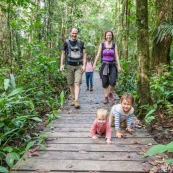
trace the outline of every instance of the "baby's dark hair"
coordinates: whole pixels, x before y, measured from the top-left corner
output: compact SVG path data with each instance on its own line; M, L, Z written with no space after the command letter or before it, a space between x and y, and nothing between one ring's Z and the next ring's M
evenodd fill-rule
M124 93L121 98L120 101L121 104L124 99L130 101L133 106L134 102L134 97L129 93Z

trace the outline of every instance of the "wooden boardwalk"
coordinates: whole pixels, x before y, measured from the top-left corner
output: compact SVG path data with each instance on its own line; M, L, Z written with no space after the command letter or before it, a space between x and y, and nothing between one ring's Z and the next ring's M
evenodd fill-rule
M65 107L60 113L60 117L47 126L47 127L41 134L47 135L47 139L45 145L47 150L40 149L36 155L31 157L29 152L24 154L25 161L19 161L12 169L11 173L35 173L39 172L44 173L57 172L88 172L93 173L104 172L137 173L142 173L153 167L148 162L149 158L142 157L144 152L152 145L157 144L150 135L149 135L145 129L135 129L134 134L127 133L127 137L119 139L115 137L114 131L112 128L112 144L106 144L104 136L97 140L92 140L89 136L89 132L94 119L95 119L96 110L99 108L105 108L109 111L112 104L104 105L102 104L103 98L103 90L101 86L101 82L97 73L94 74L94 92L86 91L85 76L83 76L83 81L80 98L81 109L74 109L70 104L70 100L67 100ZM119 102L118 97L115 103Z

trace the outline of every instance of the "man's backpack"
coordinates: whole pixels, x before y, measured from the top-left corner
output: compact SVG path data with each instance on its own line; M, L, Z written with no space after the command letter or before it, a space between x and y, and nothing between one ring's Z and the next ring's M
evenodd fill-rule
M82 59L83 55L82 44L81 45L81 40L77 39L77 41L76 46L72 46L70 43L69 39L67 39L66 42L68 46L67 53L67 61L73 61L74 63L74 60L77 61L80 59Z

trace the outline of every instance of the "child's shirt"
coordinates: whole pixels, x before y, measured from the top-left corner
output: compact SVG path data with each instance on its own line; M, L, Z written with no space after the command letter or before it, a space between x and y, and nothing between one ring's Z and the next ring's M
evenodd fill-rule
M118 104L113 106L111 111L114 117L115 123L115 130L119 130L120 128L120 122L126 119L127 121L127 127L130 127L132 122L132 120L134 116L134 109L132 106L131 109L128 114L124 113L124 112L122 108L121 104Z
M86 72L93 72L93 67L91 62L87 62L86 67Z
M106 120L106 123L102 125L100 125L97 121L97 117L94 121L91 129L90 132L91 137L95 135L96 133L100 135L105 133L106 134L106 138L109 139L111 139L111 128L109 124L108 120Z

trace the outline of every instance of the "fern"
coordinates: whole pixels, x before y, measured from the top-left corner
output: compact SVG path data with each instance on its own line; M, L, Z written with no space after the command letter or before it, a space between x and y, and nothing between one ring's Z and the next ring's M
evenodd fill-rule
M162 42L165 37L167 36L171 36L172 38L173 34L173 21L166 21L165 23L159 26L158 27L158 31L155 37L154 36L154 40L156 40L156 43Z

